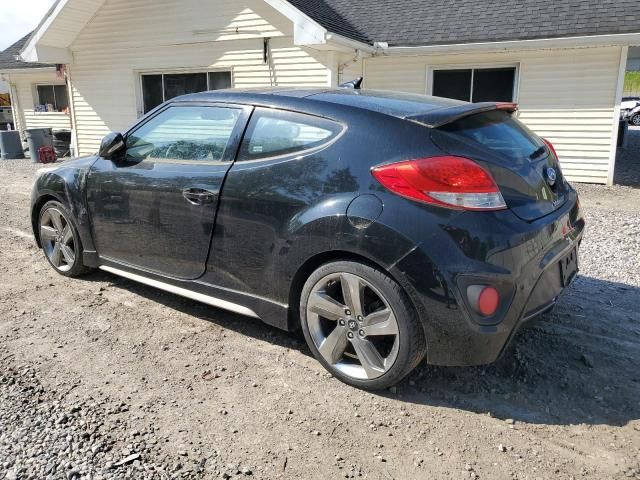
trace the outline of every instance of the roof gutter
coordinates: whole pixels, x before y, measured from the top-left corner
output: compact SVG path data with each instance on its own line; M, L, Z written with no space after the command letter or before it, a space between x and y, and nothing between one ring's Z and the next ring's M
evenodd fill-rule
M350 39L341 35L329 32L324 37L327 43L329 43L340 46L345 47L351 50L358 50L364 53L372 54L376 53L377 49L373 46L365 43Z
M18 68L4 69L0 68L0 75L5 73L10 74L17 74L44 71L55 71L56 67L55 66L39 67L34 67L26 66L28 67Z
M508 50L546 49L555 48L569 48L599 46L621 46L640 45L640 33L631 33L627 34L618 34L553 38L505 41L499 42L483 42L439 45L417 46L398 46L378 49L377 51L385 55L427 55L465 53L477 51L485 52L490 51L498 52Z

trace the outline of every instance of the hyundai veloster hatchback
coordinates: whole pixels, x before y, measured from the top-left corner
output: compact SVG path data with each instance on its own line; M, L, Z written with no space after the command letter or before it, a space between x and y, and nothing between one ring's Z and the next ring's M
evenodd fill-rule
M322 365L341 381L369 390L395 385L424 359L430 364L463 366L490 363L499 358L520 326L552 307L577 273L577 250L585 228L576 192L564 178L554 147L518 122L514 104L486 103L473 104L434 97L349 89L271 89L255 91L228 90L183 96L162 104L124 132L107 135L97 155L66 162L40 173L33 188L32 223L36 239L55 271L72 278L95 268L262 321L285 330L302 329L311 350Z

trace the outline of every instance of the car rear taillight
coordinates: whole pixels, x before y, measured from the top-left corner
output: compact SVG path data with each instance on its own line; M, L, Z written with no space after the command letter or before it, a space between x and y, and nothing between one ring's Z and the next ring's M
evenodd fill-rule
M476 163L466 158L451 156L441 156L394 163L372 168L372 174L381 184L394 193L415 200L444 207L471 210L498 210L507 208L505 202L494 180L486 170Z
M553 145L549 140L545 139L542 139L551 151L557 160L559 158L555 149Z

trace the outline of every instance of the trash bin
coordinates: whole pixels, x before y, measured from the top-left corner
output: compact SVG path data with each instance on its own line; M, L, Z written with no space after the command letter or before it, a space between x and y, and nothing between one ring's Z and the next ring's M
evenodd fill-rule
M53 146L55 150L57 158L61 158L65 157L70 156L71 132L70 130L53 130Z
M31 159L33 163L39 163L39 152L41 147L53 147L53 143L52 128L38 128L36 129L27 129L25 132L25 136L27 141Z
M17 131L0 131L0 159L11 159L24 158L24 154L19 132Z

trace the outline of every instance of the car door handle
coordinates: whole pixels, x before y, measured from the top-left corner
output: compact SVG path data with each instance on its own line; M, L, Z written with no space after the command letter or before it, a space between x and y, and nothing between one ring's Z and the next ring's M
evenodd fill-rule
M200 188L188 188L183 191L183 196L190 204L198 206L206 204L211 203L215 200L218 194L218 191L213 191Z

